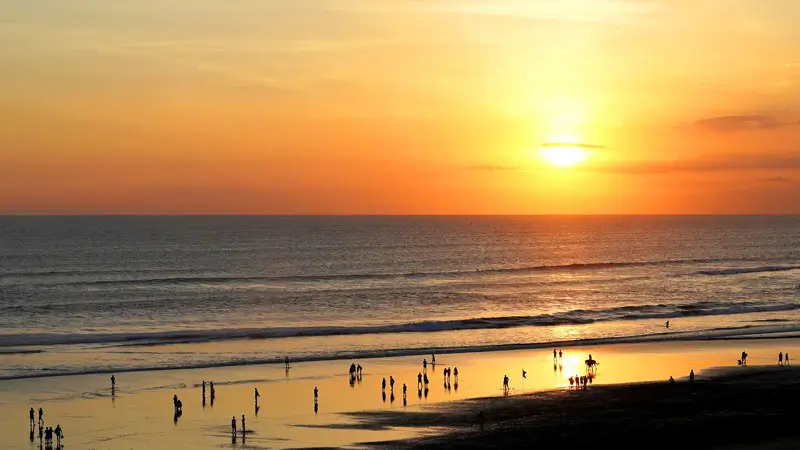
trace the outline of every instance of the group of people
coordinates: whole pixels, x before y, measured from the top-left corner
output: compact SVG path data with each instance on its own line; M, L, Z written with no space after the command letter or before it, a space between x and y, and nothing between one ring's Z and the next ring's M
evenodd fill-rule
M588 385L592 381L593 377L576 375L569 378L570 388L581 388L586 389Z
M215 399L215 390L214 383L215 382L211 381L209 382L210 398L211 406L213 406ZM202 382L202 401L204 407L206 403L206 387L207 383L204 379Z
M54 437L56 441L56 448L61 449L61 442L63 438L63 431L59 424L55 428L51 427L45 427L43 408L38 408L38 424L40 444L44 444L45 448L52 448ZM33 441L37 424L35 421L35 411L32 406L29 411L30 429L29 437L31 441Z
M789 365L789 354L787 351L786 353L780 352L778 356L778 365Z

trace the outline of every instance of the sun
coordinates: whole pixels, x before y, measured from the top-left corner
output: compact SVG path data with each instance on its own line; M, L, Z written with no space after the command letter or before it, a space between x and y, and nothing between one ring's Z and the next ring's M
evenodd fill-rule
M569 167L574 166L586 160L588 156L586 150L578 146L570 145L559 145L555 146L546 146L541 149L540 154L542 158L550 164L560 167Z

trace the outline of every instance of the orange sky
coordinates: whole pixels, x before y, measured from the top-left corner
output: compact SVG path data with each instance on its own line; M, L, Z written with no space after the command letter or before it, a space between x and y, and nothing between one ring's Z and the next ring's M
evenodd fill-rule
M0 11L0 213L507 214L678 213L800 213L800 2L793 0L374 0L141 0L134 2L79 0L5 0ZM575 143L589 155L586 161L568 168L553 166L538 156L543 144Z

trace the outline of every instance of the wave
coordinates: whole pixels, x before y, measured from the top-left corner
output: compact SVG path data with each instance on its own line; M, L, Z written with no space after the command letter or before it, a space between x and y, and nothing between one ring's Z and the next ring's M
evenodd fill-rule
M201 330L175 330L151 332L64 334L43 333L39 334L0 334L0 347L17 347L89 344L145 345L162 345L246 339L267 339L403 333L421 333L487 329L497 329L536 326L578 325L619 320L666 319L684 317L743 314L750 313L800 310L800 304L767 304L755 302L730 303L707 301L688 304L633 305L594 310L581 309L557 313L525 316L485 317L451 320L429 321L367 326L352 326L277 327Z
M743 274L791 271L800 270L800 266L796 266L766 266L756 267L734 268L729 268L710 270L702 270L694 273L697 275L718 276L727 276Z
M416 279L427 278L455 278L469 276L475 276L567 271L584 271L621 268L694 264L706 264L736 261L745 261L745 259L677 259L673 260L604 262L522 266L516 267L482 268L472 270L435 271L404 273L366 273L268 276L263 275L241 276L153 276L149 277L79 280L58 282L54 285L79 286L95 286L181 284L222 284L256 282L307 282ZM99 272L61 271L36 272L0 274L3 277L23 277L82 276L124 274L116 271Z
M748 325L739 327L727 327L687 332L667 333L575 340L467 346L381 349L357 351L335 351L327 353L313 354L292 358L293 363L324 361L352 361L368 359L427 355L432 353L441 354L490 352L537 349L564 348L575 346L604 345L703 340L750 339L784 338L787 333L796 333L800 331L800 325L780 326L758 326ZM234 358L223 360L218 359L219 355L214 355L214 360L187 363L126 367L98 367L86 369L43 370L40 372L0 375L0 380L53 377L69 375L80 375L194 369L272 364L284 364L284 355L264 358ZM346 371L343 365L342 374ZM219 384L232 384L223 382Z

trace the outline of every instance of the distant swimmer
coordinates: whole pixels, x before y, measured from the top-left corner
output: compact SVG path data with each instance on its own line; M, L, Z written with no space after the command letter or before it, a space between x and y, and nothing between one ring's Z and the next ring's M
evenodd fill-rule
M668 319L665 324L665 326L668 330L670 326L670 322Z
M525 379L527 378L526 375L527 372L523 369L522 372L522 378Z

